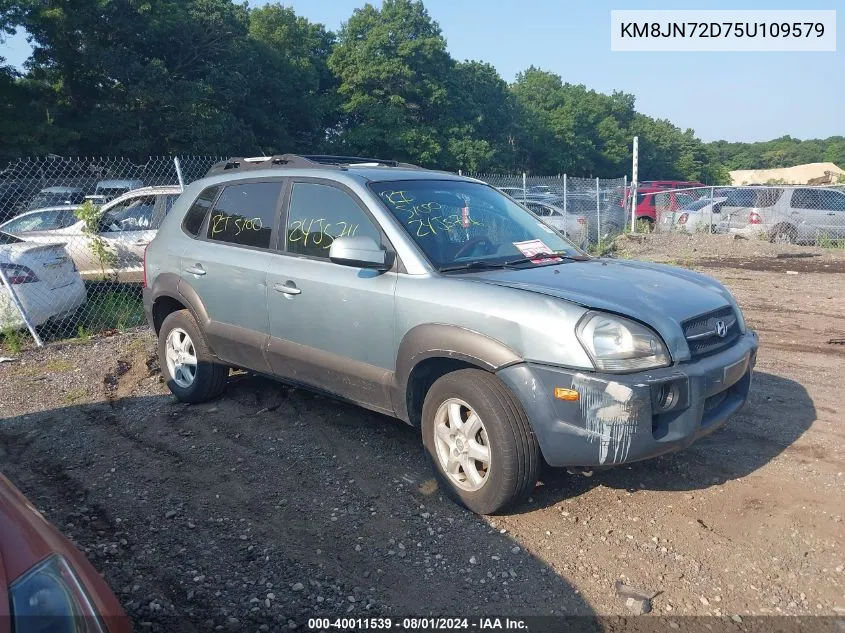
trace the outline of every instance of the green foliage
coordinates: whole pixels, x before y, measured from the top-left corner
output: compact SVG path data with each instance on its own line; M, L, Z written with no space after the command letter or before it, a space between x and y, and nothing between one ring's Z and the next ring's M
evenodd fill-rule
M0 0L0 41L19 27L30 33L35 50L22 75L0 62L0 162L28 155L119 155L142 160L151 155L182 153L230 155L330 152L382 156L453 170L616 177L630 171L632 136L640 136L640 179L673 178L720 184L729 183L729 169L777 167L824 160L845 165L845 137L806 141L786 137L765 143L703 143L690 131L636 112L634 95L618 92L603 94L532 66L509 86L489 63L452 60L440 29L420 0L388 0L356 9L336 35L278 3L255 6L232 0Z
M75 322L80 323L79 327L81 331L88 334L110 330L115 330L123 331L143 324L145 320L142 300L140 293L129 288L107 284L100 288L96 286L89 289L89 298Z
M448 97L447 85L453 63L446 50L446 43L436 22L432 21L421 1L407 0L385 0L380 9L368 4L354 12L338 34L338 41L329 58L329 66L338 79L344 130L339 143L342 148L356 154L370 154L415 161L434 166L441 162L446 147L442 125L448 114Z
M730 170L745 169L764 169L786 167L802 164L818 162L832 162L840 166L845 166L845 136L834 136L824 139L801 140L786 136L769 141L752 143L734 143L722 140L711 143L708 146L715 160L727 166Z
M818 238L817 243L821 248L830 249L845 249L845 239L841 239L832 237L828 234L821 234Z
M88 237L89 243L89 247L97 258L100 264L104 279L108 278L105 269L116 261L116 254L111 250L106 242L100 235L100 225L102 214L100 207L93 204L90 200L86 200L84 204L79 207L74 211L75 217L83 222L82 232Z
M2 341L3 347L8 349L12 354L18 354L22 351L25 335L21 330L8 326L4 326L0 332L0 338Z

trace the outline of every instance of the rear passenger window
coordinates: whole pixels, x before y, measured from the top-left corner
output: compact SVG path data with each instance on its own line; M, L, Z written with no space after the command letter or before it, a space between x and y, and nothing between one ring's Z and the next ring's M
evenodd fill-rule
M213 209L208 226L207 238L214 241L220 241L243 246L259 248L269 248L273 228L282 187L282 182L258 182L233 185L225 187Z
M219 186L213 186L202 191L202 192L186 214L182 225L184 230L192 236L197 237L207 214L219 190Z
M799 208L808 209L817 208L817 202L815 192L809 189L797 189L793 191L791 205L794 208Z
M287 251L296 254L328 259L331 244L337 237L352 236L369 236L378 244L382 243L380 231L351 196L339 189L331 186L309 183L295 183L292 190L287 229Z

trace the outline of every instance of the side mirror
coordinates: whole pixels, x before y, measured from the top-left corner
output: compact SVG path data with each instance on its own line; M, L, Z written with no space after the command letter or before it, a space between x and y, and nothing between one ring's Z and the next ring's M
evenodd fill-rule
M336 238L329 249L329 259L334 263L348 266L372 269L383 271L388 270L392 264L392 255L370 237L366 236L348 236Z

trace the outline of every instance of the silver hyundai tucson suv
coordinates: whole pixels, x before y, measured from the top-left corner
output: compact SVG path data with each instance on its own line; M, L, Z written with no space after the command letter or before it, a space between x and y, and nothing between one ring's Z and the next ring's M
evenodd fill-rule
M442 487L473 512L495 513L525 498L535 486L542 460L553 467L603 468L680 450L723 425L747 400L758 344L733 296L718 281L692 271L658 264L589 257L511 198L479 180L388 161L349 157L285 155L258 159L232 159L213 167L206 177L187 186L146 251L144 301L148 319L159 338L161 366L169 387L179 400L196 404L222 394L231 368L241 368L322 392L400 419L421 429L422 442Z

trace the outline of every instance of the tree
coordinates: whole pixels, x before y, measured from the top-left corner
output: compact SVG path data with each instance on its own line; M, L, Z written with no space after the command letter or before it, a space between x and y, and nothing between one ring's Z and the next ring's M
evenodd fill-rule
M338 78L343 130L337 143L340 148L355 154L373 154L407 160L416 160L425 165L438 165L443 157L446 144L443 122L447 120L448 108L447 81L454 64L446 51L446 43L436 22L432 20L421 2L417 0L385 0L380 10L369 4L356 10L338 34L338 42L329 58L329 66Z
M580 176L616 176L626 170L630 155L629 144L631 124L634 118L634 96L618 92L608 95L589 90L584 86L566 83L556 74L531 67L518 75L511 89L520 107L518 144L524 168L535 173L567 173Z
M326 142L326 130L337 126L337 81L328 67L328 58L334 43L334 36L321 25L311 23L280 4L270 4L249 11L249 37L254 49L252 58L250 75L262 78L250 86L250 98L244 103L244 119L250 123L259 148L268 153L296 151L310 153L320 149Z
M508 169L513 161L513 138L515 119L515 108L506 83L491 65L475 61L467 61L455 64L448 83L449 107L448 152L444 162L444 167L475 172Z
M157 153L238 154L324 151L401 159L439 168L616 177L629 170L632 136L640 136L640 178L680 178L720 184L728 180L728 170L779 167L826 160L845 166L845 137L801 141L788 136L761 143L701 142L692 131L636 112L634 95L618 92L608 95L565 81L559 75L530 66L508 86L493 67L481 61L456 62L449 56L443 34L420 0L385 0L379 9L369 4L354 11L337 36L277 3L252 8L241 0L0 0L0 41L20 27L30 34L34 50L23 74L0 61L0 160L50 153L99 155L116 154L140 160Z
M33 57L28 64L28 79L50 93L51 116L58 127L75 131L75 137L64 151L92 154L120 153L135 157L181 150L202 153L215 153L252 145L250 130L232 114L244 97L248 81L240 62L247 29L247 8L225 0L153 0L141 3L124 0L45 0L25 5L22 20L34 43Z

